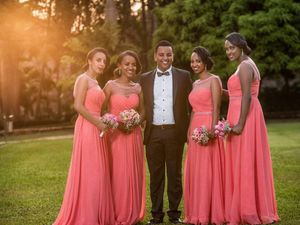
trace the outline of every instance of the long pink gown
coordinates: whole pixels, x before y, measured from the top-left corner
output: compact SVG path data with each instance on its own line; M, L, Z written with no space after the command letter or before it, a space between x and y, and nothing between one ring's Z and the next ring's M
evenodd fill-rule
M111 225L115 224L113 202L111 193L110 172L108 158L108 150L107 141L103 138L99 137L100 132L97 127L92 124L79 114L75 126L73 149L66 187L63 201L60 212L54 224L55 225ZM89 85L86 95L84 105L89 112L96 117L99 117L102 104L105 98L104 93L98 85L97 81L84 74L77 78L87 79Z
M223 194L224 180L224 152L223 141L218 138L204 146L196 143L191 139L191 135L194 129L205 125L207 129L211 129L212 117L212 95L210 87L212 79L217 79L222 85L218 76L212 76L202 81L198 80L193 83L193 89L188 97L194 113L192 118L189 130L189 141L185 163L184 176L184 199L185 221L186 223L197 224L207 224L212 223L219 224L223 224L225 220L224 209L224 198Z
M140 127L138 126L129 134L125 134L117 129L113 130L109 136L110 142L111 163L112 183L112 188L116 221L116 225L131 225L137 223L143 219L145 210L145 176L144 153L144 148L142 138L142 132ZM136 83L133 87L127 88L118 85L117 81L109 81L108 84L116 91L110 96L109 107L110 113L118 116L120 112L129 109L134 109L136 110L139 104L139 94L141 91L140 85Z
M264 224L271 223L279 220L276 203L271 158L267 135L266 127L262 110L258 97L260 78L259 72L254 62L250 58L242 62L251 66L255 72L255 78L251 85L251 102L245 125L241 135L229 135L227 141L225 157L226 167L225 202L225 211L226 219L230 225L234 225L242 223L249 224ZM239 119L241 107L242 92L239 77L236 72L228 79L228 89L230 98L227 118L231 126L236 125Z

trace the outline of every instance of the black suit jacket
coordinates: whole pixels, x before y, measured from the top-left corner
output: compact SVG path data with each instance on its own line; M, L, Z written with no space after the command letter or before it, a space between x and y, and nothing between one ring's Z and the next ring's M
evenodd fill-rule
M179 140L185 143L187 135L187 131L189 124L189 117L191 109L188 100L188 96L192 88L192 83L190 75L188 71L172 67L173 85L173 110L176 128L178 135ZM153 119L154 97L154 92L153 94L154 86L154 82L156 70L151 71L141 75L140 82L142 88L144 99L145 108L146 124L144 135L144 144L147 144L150 136Z

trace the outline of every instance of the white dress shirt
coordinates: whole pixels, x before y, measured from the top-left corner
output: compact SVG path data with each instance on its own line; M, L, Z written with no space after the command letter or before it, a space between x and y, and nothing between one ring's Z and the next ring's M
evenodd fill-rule
M175 124L174 116L173 111L173 88L172 67L171 67L167 70L169 73L169 75L158 76L156 72L163 72L158 69L156 71L154 82L153 93L154 91L154 99L153 120L153 124L156 125L171 124Z

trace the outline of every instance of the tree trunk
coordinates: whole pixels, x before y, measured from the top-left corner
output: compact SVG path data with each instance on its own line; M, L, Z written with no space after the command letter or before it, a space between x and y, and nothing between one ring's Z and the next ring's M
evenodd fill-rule
M20 92L19 88L20 84L19 79L17 67L18 63L18 57L16 48L16 44L12 43L12 41L4 40L6 41L0 40L0 81L1 101L0 112L4 115L8 116L9 115L13 115L18 118L19 112L19 96Z
M148 62L147 53L149 49L150 44L149 43L149 31L147 22L146 5L145 0L143 0L141 1L142 5L142 24L144 31L142 34L142 44L141 61L143 62L144 68L144 69L148 70L149 65Z
M114 0L106 0L104 11L105 17L105 22L116 23L117 21L117 15L118 15L116 7Z

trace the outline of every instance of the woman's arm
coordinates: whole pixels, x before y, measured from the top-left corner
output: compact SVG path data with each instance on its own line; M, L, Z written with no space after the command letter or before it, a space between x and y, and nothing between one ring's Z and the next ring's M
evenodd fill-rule
M187 99L186 103L187 101L187 109L190 116L191 116L192 111L192 107L189 102L188 99L188 97L190 93L192 90L193 86L193 82L191 78L190 73L188 76L186 92Z
M187 137L187 145L189 142L189 138L191 134L190 132L191 122L193 118L194 114L194 113L195 112L191 111L190 115L189 128L188 126Z
M215 125L217 124L219 119L221 102L222 90L220 82L217 78L213 78L211 84L212 102L212 116L211 131L210 131L213 135L214 133Z
M229 99L229 95L228 90L224 89L222 89L221 95L222 93L222 97L224 100L228 100Z
M109 111L108 106L108 105L111 95L112 92L110 82L109 84L109 80L104 87L103 90L105 94L105 98L104 103L103 102L101 113L102 111L102 115Z
M96 118L85 108L84 103L86 95L88 88L88 81L83 77L82 77L77 80L77 84L75 85L74 96L75 100L74 101L74 107L77 112L87 120L102 130L105 129L105 125L101 122L101 120Z
M241 108L239 120L237 124L231 129L233 133L238 135L242 133L246 120L249 111L251 100L251 85L253 78L253 71L251 67L249 65L245 64L241 64L238 73L239 78L241 86L242 92Z

